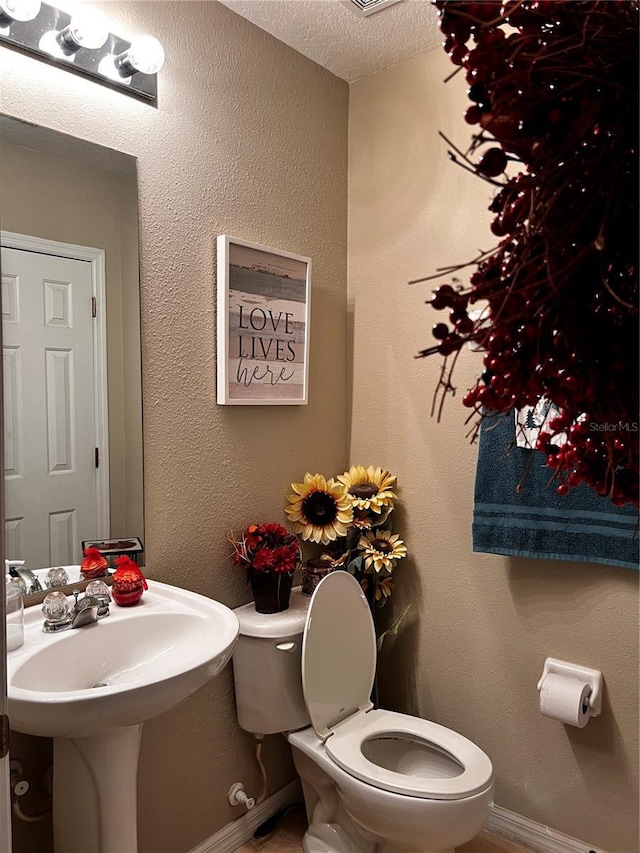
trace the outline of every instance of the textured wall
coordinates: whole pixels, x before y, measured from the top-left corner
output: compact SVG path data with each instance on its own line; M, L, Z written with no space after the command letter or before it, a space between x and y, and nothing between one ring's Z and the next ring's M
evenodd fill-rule
M228 563L224 532L256 520L282 520L283 497L290 481L310 470L341 470L346 461L346 235L347 85L215 2L104 3L114 31L126 34L148 31L163 40L168 61L159 78L159 109L5 49L0 49L0 111L130 153L138 158L143 356L145 518L148 574L214 597L233 607L251 598L239 572ZM309 401L306 407L218 407L215 402L215 234L226 233L313 257L313 274ZM144 726L139 779L140 853L184 853L241 813L226 803L226 791L239 778L254 792L260 783L252 758L253 740L237 728L229 670L176 710ZM270 738L266 748L273 790L293 778L280 738Z
M439 50L353 83L350 95L349 222L349 301L353 331L353 412L351 436L351 461L384 465L398 474L403 505L399 521L412 555L398 570L397 602L414 601L413 618L397 642L384 649L386 699L390 705L433 719L470 737L490 755L497 774L497 803L613 853L637 852L637 720L638 606L636 573L623 569L472 554L471 523L475 451L466 440L465 414L458 398L447 402L441 424L428 416L440 361L413 361L414 353L431 343L430 326L442 316L424 305L431 286L405 284L446 264L472 258L478 249L492 246L487 208L491 188L448 162L438 128L465 147L470 134L461 117L465 108L464 83L458 77L445 87L442 82L452 69ZM607 678L603 713L583 730L567 727L538 714L536 683L547 655L601 668ZM479 367L478 357L466 351L456 372L457 385L463 394Z

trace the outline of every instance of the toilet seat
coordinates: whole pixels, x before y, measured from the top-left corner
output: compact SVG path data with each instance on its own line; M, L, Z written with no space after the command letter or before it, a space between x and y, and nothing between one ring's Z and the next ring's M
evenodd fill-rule
M368 603L358 582L348 572L339 570L326 576L316 588L308 610L302 649L302 678L304 697L313 728L333 762L350 775L380 789L417 798L448 800L462 799L486 790L492 782L493 770L489 758L473 743L461 735L435 723L415 717L383 710L374 710L370 698L374 680L377 654L375 631ZM405 768L399 772L369 759L365 753L371 741L404 740L406 756L400 756L399 763ZM392 765L404 746L399 744L388 751Z
M359 712L337 726L325 742L325 749L333 761L347 773L375 787L412 797L442 800L462 799L484 791L492 783L493 771L491 762L484 752L472 742L458 733L430 721L385 710L374 710L367 712ZM409 774L388 769L368 759L362 751L366 741L388 738L411 739L415 744L443 753L453 766L460 765L460 774L447 778Z

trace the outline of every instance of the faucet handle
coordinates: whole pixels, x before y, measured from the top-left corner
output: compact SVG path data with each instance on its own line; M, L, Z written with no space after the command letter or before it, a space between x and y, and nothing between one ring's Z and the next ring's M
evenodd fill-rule
M85 592L86 595L92 595L98 597L102 596L110 600L111 598L108 585L101 579L94 579L87 584Z
M45 617L43 628L44 633L50 633L65 629L71 626L71 607L65 595L60 591L56 591L48 594L45 598L42 607L42 611Z
M110 614L110 604L111 600L109 596L96 595L98 596L95 596L99 603L98 608L98 618L101 618Z
M110 611L109 609L111 598L108 585L102 579L96 579L88 583L85 592L85 596L92 596L98 603L98 618L109 615Z
M45 578L45 586L50 589L66 586L69 582L69 577L67 571L62 567L53 567L49 569Z

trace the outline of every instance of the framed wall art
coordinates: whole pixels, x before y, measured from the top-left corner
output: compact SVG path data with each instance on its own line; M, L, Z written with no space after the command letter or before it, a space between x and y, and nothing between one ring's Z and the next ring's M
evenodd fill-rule
M302 405L307 403L311 262L309 258L223 235L217 237L217 403L225 405Z

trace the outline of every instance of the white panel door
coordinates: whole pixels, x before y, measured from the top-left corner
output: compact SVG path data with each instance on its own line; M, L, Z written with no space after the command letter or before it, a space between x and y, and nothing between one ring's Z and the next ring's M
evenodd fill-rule
M91 263L83 261L15 249L2 248L2 285L5 453L5 513L6 559L25 559L29 568L80 563L82 539L94 538L98 529L95 454L95 430Z
M2 731L8 731L8 715L6 689L6 640L4 628L0 632L0 853L11 853L12 847L11 807L10 792L10 758L6 744L2 744ZM0 581L0 627L5 625L5 600L4 573ZM2 539L0 535L0 560L2 556ZM0 495L0 507L2 503Z
M8 731L8 716L6 689L6 639L4 630L0 630L0 853L11 853L12 847L11 807L10 792L10 757L5 745L2 744L2 731ZM0 626L5 625L5 600L4 575L0 580ZM2 544L0 536L0 559L2 554Z

